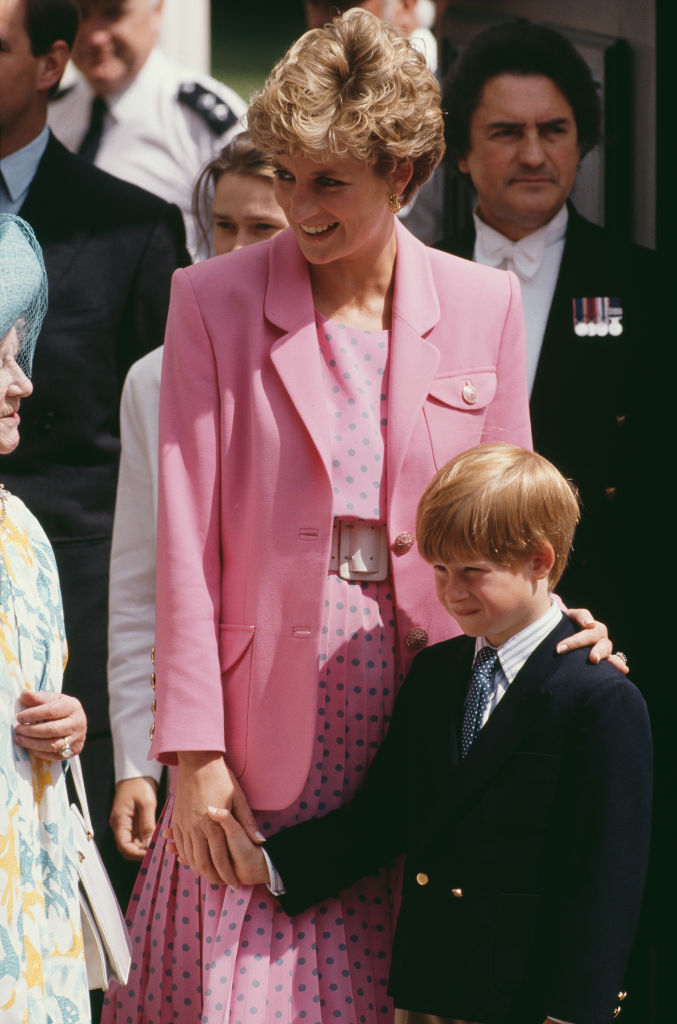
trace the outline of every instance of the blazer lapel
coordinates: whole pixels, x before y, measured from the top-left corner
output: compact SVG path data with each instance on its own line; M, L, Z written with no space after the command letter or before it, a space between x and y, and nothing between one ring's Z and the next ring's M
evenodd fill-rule
M24 203L19 214L31 224L42 247L50 293L55 291L61 279L72 263L87 235L87 230L80 224L74 222L72 214L75 205L64 201L63 190L71 191L72 183L72 168L65 165L75 159L50 133L50 138Z
M426 247L416 239L396 220L395 224L398 245L396 266L388 383L388 416L387 479L388 493L392 496L416 421L427 397L438 365L440 356L438 348L423 337L437 325L440 317L439 302Z
M568 619L564 618L537 647L515 678L490 718L475 740L466 758L458 760L445 795L444 811L429 831L421 835L421 846L426 845L450 817L458 816L486 787L516 749L536 718L540 715L549 700L552 682L562 662L555 650L557 643L574 632ZM461 719L453 724L458 733ZM462 706L457 714L464 714Z
M581 243L582 218L578 214L570 201L568 207L569 215L565 244L555 289L545 329L536 373L530 399L530 406L534 444L540 451L541 439L554 429L559 430L559 424L552 424L552 390L555 386L565 392L577 393L576 385L580 372L580 362L572 356L572 345L576 342L571 304L572 298L576 296L581 280L589 282L588 259L585 242Z
M330 452L330 426L326 402L326 389L322 377L314 307L307 265L291 229L286 229L272 240L269 257L269 275L264 304L264 314L269 321L285 332L271 346L271 360L288 394L304 424L324 464L328 477L331 478Z

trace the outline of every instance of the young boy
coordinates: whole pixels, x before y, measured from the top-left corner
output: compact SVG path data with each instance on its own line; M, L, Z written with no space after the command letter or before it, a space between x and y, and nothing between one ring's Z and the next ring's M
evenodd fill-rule
M645 703L635 686L611 665L590 666L585 650L556 656L555 647L573 629L550 594L565 566L579 512L571 486L547 460L522 448L497 444L472 449L456 457L433 478L419 503L416 534L420 552L433 566L438 598L467 634L420 652L398 696L389 732L353 802L331 814L283 831L256 847L228 811L210 812L225 830L237 875L244 884L274 883L285 911L292 915L316 903L404 851L406 858L401 910L395 936L389 988L396 1004L418 1022L433 1014L446 1020L487 1024L604 1024L620 1013L622 981L637 922L648 856L651 794L651 740Z

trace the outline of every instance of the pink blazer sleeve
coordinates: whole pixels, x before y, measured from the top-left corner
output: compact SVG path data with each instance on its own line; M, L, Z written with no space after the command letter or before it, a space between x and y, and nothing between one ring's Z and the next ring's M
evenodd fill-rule
M156 656L156 715L150 754L166 763L176 763L176 750L224 750L224 713L218 649L220 598L220 402L217 371L211 343L196 302L188 275L179 269L173 279L165 345L160 403ZM170 622L178 622L180 633L168 627ZM172 665L170 679L166 669L168 662Z

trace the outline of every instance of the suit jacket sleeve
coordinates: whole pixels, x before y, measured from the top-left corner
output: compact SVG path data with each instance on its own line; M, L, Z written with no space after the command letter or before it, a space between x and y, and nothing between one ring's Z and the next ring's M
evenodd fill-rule
M124 385L120 411L121 453L112 541L109 594L108 685L116 781L147 775L159 781L162 771L161 765L147 759L152 721L151 656L155 635L155 538L157 492L158 407L161 353L159 349L133 366Z
M284 830L271 837L266 843L266 849L283 880L286 892L279 899L286 912L292 916L344 889L400 854L405 849L405 797L412 768L409 764L408 724L411 718L417 681L417 664L416 660L396 700L390 727L369 768L363 784L351 802L326 815Z
M225 714L219 653L220 594L222 569L220 536L221 522L221 403L218 374L212 346L186 272L179 270L174 276L164 352L160 405L159 487L158 497L156 643L156 718L151 754L166 763L176 763L177 750L225 751ZM191 651L200 651L200 686L196 687ZM190 708L191 728L186 730L186 711ZM186 635L190 634L190 650L183 647ZM181 622L190 608L190 625ZM182 623L182 632L171 624Z
M551 931L548 944L544 1007L554 1017L583 1024L596 1024L610 1019L609 993L616 993L621 987L638 920L648 859L651 807L652 760L650 728L646 706L638 690L627 682L601 680L592 689L576 729L575 738L562 764L562 775L567 777L567 795L561 820L570 823L552 854L562 862L557 876L565 880L552 895Z

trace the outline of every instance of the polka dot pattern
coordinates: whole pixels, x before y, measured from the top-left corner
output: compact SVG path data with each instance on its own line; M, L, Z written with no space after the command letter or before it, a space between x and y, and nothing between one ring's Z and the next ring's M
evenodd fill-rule
M330 421L332 425L332 481L334 493L334 515L378 521L385 504L384 452L387 423L387 400L385 388L388 348L388 332L361 331L335 323L317 314L316 319Z
M170 796L137 882L128 913L133 943L133 965L128 987L109 991L101 1024L339 1024L392 1024L393 1008L386 991L401 866L395 865L290 920L264 886L237 890L210 885L182 867L166 850L161 831L170 820L172 800ZM391 582L349 582L332 573L325 582L324 619L319 656L317 727L310 773L297 803L282 811L256 810L259 826L264 835L333 809L352 797L385 733L401 677ZM384 465L387 333L355 331L318 318L318 337L324 368L329 416L337 422L332 453L335 515L383 521L385 512Z
M493 678L498 656L497 650L493 646L485 645L478 653L474 660L462 727L461 739L462 757L466 756L481 727L484 713L491 699L493 691Z

